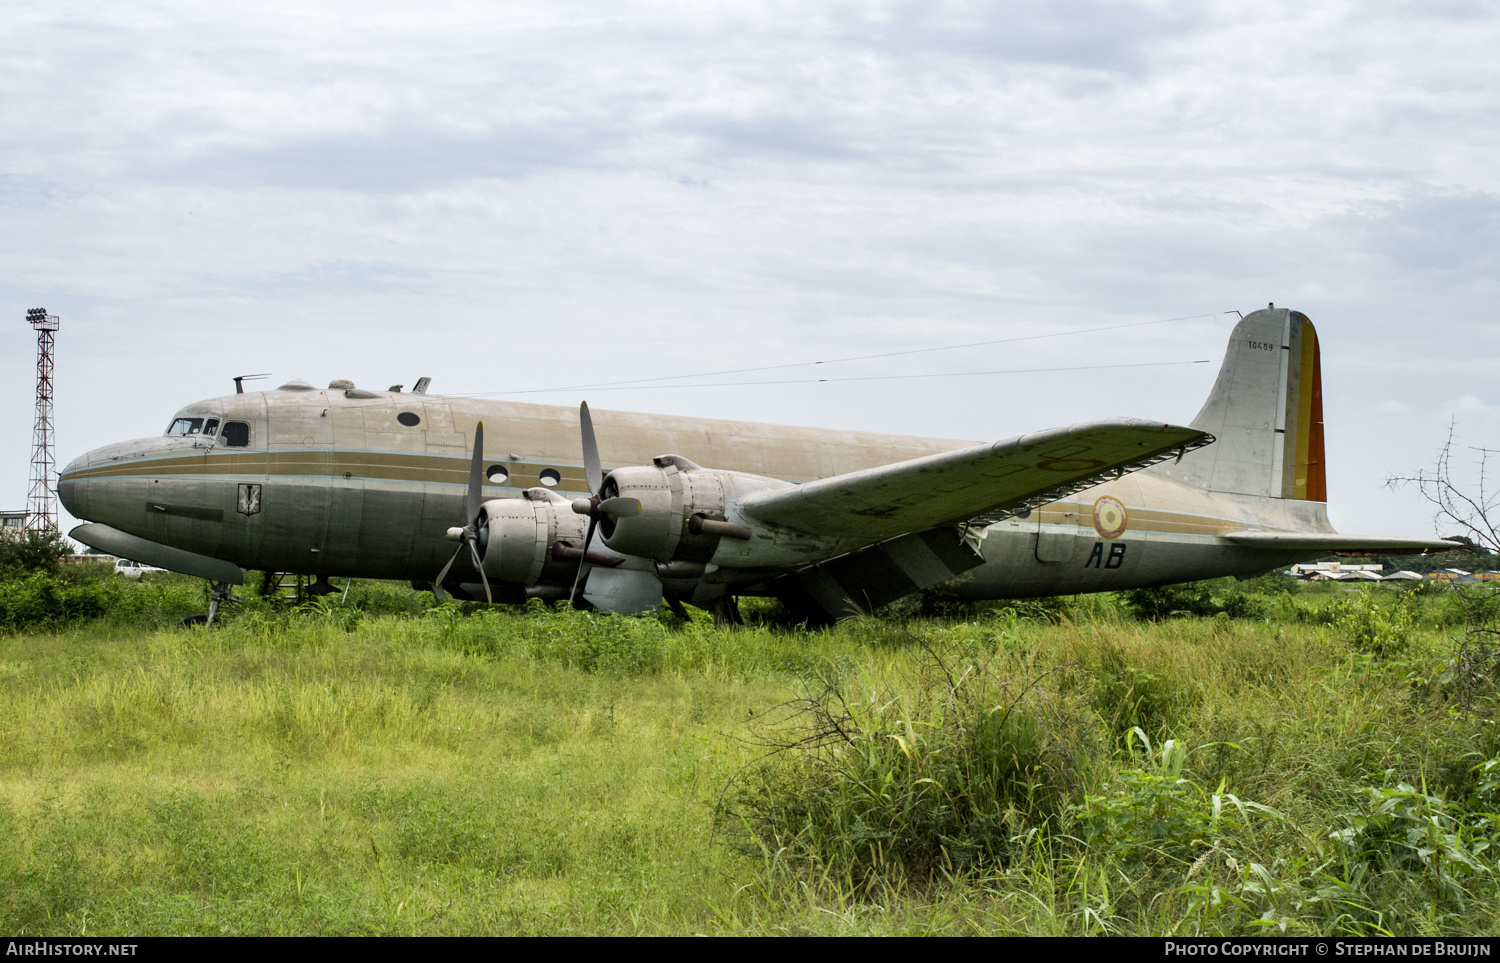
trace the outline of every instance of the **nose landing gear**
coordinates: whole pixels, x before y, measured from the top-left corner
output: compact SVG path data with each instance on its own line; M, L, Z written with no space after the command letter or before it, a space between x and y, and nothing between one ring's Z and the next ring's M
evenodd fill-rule
M189 627L197 625L212 625L222 604L236 604L244 600L234 595L228 582L210 581L210 591L209 612L186 617L182 622L183 627Z

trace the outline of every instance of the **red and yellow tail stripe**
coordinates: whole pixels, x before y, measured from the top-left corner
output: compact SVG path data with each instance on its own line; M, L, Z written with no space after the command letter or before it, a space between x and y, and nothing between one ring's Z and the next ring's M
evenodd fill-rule
M1323 502L1327 502L1320 353L1317 335L1311 320L1298 312L1291 312L1290 319L1286 417L1283 457L1282 497Z

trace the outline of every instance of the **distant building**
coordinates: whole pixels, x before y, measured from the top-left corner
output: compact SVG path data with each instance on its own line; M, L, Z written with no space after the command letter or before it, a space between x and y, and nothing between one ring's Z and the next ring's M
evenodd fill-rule
M1312 581L1344 581L1357 580L1380 581L1384 566L1380 564L1352 564L1340 562L1318 562L1292 565L1291 573L1300 579Z
M24 528L27 513L23 510L15 511L0 511L0 530L8 534L19 534Z

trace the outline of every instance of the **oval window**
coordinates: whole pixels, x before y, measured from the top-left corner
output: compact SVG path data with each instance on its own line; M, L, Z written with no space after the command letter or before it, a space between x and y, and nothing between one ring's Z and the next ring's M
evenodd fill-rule
M503 484L508 480L509 474L504 465L495 464L490 466L486 471L486 476L489 481L494 484Z
M402 412L397 415L397 421L401 424L408 427L416 427L420 422L420 417L416 414L412 412Z
M557 486L561 481L561 475L557 470L549 468L541 471L539 477L541 484L549 488Z

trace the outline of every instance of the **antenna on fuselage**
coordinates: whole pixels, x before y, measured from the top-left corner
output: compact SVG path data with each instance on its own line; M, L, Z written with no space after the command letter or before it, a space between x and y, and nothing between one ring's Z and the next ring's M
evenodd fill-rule
M418 379L413 388L411 393L420 394L425 394L428 387L432 379L427 376L423 376Z
M236 389L236 394L244 394L243 382L247 380L259 380L269 377L269 373L259 373L257 374L251 374L236 376L233 379Z

